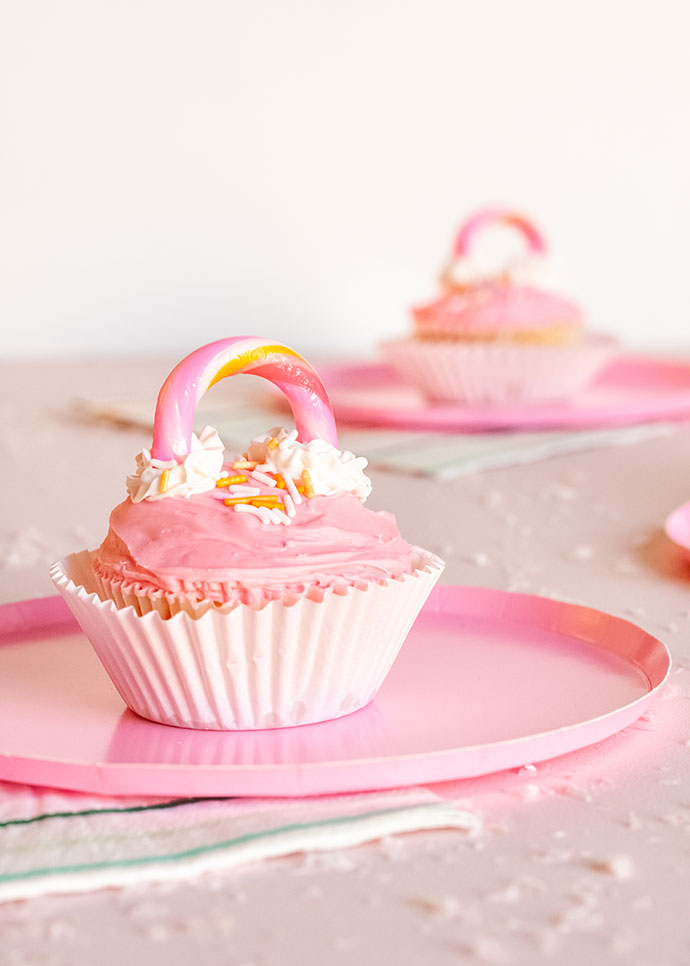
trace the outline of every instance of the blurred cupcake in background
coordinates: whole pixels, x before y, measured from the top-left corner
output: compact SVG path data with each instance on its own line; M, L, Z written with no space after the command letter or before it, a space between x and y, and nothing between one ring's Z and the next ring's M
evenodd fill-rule
M489 207L474 214L459 229L451 259L440 276L441 293L433 302L412 309L414 331L411 337L382 344L382 352L404 381L416 385L430 401L465 403L471 405L521 403L572 398L594 378L616 352L616 340L589 332L578 305L560 293L547 246L539 229L525 217L510 210ZM522 250L508 255L488 250L485 243L492 228L507 226L519 235Z

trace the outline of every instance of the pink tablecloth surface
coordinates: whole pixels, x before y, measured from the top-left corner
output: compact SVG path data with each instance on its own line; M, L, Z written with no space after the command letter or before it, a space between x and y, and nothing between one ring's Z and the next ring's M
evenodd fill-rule
M479 963L536 964L624 963L628 966L684 966L690 959L690 795L690 569L660 531L665 515L690 497L690 427L680 427L673 435L440 483L374 471L371 505L393 510L406 537L442 555L448 564L443 581L531 592L585 603L632 619L670 644L676 666L671 682L651 714L626 731L594 748L526 769L458 783L442 789L444 796L482 815L483 833L472 837L430 831L340 852L299 854L172 885L142 885L75 896L46 897L0 906L0 966L31 963L185 963L202 956L206 966L347 963ZM69 412L74 394L112 395L118 391L152 392L175 360L19 364L1 368L0 601L52 594L45 566L62 553L99 542L106 528L108 511L122 496L124 477L147 432L76 421Z

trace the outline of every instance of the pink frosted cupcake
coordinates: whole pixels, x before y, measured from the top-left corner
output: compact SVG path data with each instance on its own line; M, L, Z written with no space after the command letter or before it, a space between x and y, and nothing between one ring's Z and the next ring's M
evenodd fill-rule
M138 455L136 473L127 478L128 498L111 512L109 532L99 550L72 555L52 567L52 576L126 703L133 711L154 721L183 727L226 730L283 727L340 717L367 704L378 690L444 564L437 557L403 540L391 513L371 511L363 505L372 487L364 472L367 460L339 450L332 412L323 385L309 363L288 348L261 339L240 337L210 344L192 353L173 370L158 395L152 448ZM217 433L209 427L195 437L191 428L197 401L214 382L239 371L268 377L288 395L296 422L296 430L275 429L251 442L245 454L226 459Z
M413 337L384 344L383 352L405 381L415 384L432 401L478 404L523 403L541 400L556 400L571 397L590 382L615 352L615 340L588 333L579 306L552 290L552 280L545 242L537 228L521 215L498 209L486 209L472 216L461 228L456 241L453 258L441 275L441 294L433 303L413 309L414 331ZM526 251L518 257L496 265L496 259L482 259L476 242L486 229L498 225L509 225L521 234Z

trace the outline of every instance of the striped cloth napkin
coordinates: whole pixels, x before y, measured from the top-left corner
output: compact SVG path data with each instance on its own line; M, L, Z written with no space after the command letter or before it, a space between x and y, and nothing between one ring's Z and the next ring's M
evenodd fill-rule
M182 880L208 871L230 868L247 862L304 851L340 849L398 833L435 828L454 828L472 835L480 831L480 817L447 801L428 788L419 787L392 791L296 799L186 799L108 798L0 782L0 901L23 899L47 893L78 892L145 882Z
M649 438L672 433L676 427L673 423L650 423L642 425L575 431L441 433L380 428L356 428L339 425L339 444L343 448L366 458L372 466L424 476L443 481L486 470L536 462L556 456L608 446L633 444ZM238 399L236 388L226 387L224 393L200 401L196 416L196 431L208 423L214 427L230 450L240 451L246 448L248 441L284 421L285 413L275 408L260 394L246 394ZM110 400L82 400L78 408L82 413L93 417L152 428L154 403L152 399L124 397Z

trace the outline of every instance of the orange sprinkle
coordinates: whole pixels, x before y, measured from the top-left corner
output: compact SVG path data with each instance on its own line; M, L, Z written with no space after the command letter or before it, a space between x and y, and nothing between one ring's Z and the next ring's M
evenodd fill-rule
M226 477L219 479L216 483L216 487L220 488L243 483L247 482L247 477L243 475L235 475L237 476Z
M309 472L307 469L303 469L302 474L302 478L304 485L304 494L308 499L313 498L315 494L311 477Z
M224 502L225 506L230 506L241 503L257 505L268 505L273 506L278 503L278 496L267 495L265 496L254 496L234 497L225 499Z
M296 487L298 493L302 495L306 494L305 493L305 487L301 485Z
M159 492L162 494L166 493L168 489L170 476L170 469L166 469L162 471L160 479Z
M278 442L275 438L272 437L268 440L267 444L267 448L271 450L272 450L278 447Z
M280 489L285 489L286 487L285 481L280 473L275 473L274 476L276 483L276 487Z
M254 461L246 460L237 460L233 462L233 469L241 469L254 470L258 464Z

